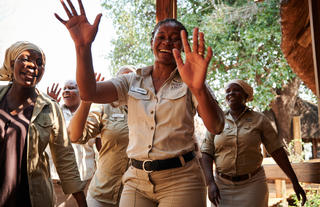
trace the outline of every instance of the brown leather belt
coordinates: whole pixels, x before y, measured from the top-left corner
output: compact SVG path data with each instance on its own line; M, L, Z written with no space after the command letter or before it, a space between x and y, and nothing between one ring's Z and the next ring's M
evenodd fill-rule
M184 164L179 157L173 157L175 158L171 158L163 160L151 160L139 161L141 160L130 159L131 165L136 168L144 170L144 171L149 173L155 171L164 170L173 168L182 167ZM183 159L185 163L192 160L195 156L193 151L191 151L181 156Z
M234 182L238 182L246 180L252 177L258 173L262 168L262 166L261 166L252 172L247 174L236 176L231 176L221 173L218 172L218 175L221 177Z

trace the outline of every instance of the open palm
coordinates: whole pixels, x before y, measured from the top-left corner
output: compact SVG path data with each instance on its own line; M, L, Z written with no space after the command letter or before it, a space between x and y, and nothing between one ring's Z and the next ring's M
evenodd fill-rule
M68 3L71 10L71 11L68 9L63 0L61 0L61 3L69 19L67 20L63 20L59 15L55 13L56 18L63 24L65 25L69 32L76 46L84 46L89 45L94 41L96 34L98 30L98 26L102 15L98 14L95 19L94 24L91 25L88 21L84 10L83 5L81 0L78 0L80 10L80 14L79 16L73 5L71 1L72 0L67 0Z
M199 33L198 28L195 28L193 34L193 51L191 51L189 44L187 40L186 33L184 30L181 33L182 40L186 57L185 63L183 63L180 52L176 49L173 51L174 55L180 75L183 81L187 84L190 89L196 89L194 90L201 89L204 85L206 77L207 69L210 61L212 57L212 49L209 47L207 50L207 54L204 59L204 33ZM198 40L199 37L199 42Z

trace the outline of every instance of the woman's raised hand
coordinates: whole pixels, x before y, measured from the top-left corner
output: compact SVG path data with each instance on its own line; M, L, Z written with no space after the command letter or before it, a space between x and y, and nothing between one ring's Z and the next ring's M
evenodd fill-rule
M59 15L55 13L55 17L63 24L66 26L76 46L86 46L91 45L95 38L96 34L98 30L98 27L102 14L98 14L95 19L94 24L92 25L88 22L82 2L81 0L78 0L78 2L80 10L80 14L78 14L71 1L72 0L66 0L71 10L71 12L69 9L66 5L64 1L65 0L60 0L61 3L69 19L67 20L63 20Z
M61 99L61 97L59 97L60 91L61 93L61 88L58 89L59 85L59 83L53 83L51 87L51 89L50 91L48 86L47 89L47 95L48 95L54 99L59 103Z
M192 90L199 90L203 88L205 82L207 70L209 63L212 57L212 49L208 46L206 56L204 57L205 50L204 39L204 35L201 31L200 33L198 28L195 28L193 32L193 44L192 51L187 39L186 33L183 29L181 32L181 36L184 49L186 58L185 63L183 63L179 50L175 49L173 51L174 57L176 61L179 72L182 79L188 86Z

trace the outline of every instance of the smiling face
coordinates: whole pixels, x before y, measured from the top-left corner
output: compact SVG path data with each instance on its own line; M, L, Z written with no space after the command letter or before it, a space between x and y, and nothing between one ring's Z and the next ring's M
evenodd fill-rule
M41 53L37 51L33 50L26 50L21 53L12 64L13 64L13 82L14 84L18 84L24 87L34 87L38 84L42 77L44 73L45 67L43 62L43 58Z
M246 100L248 96L244 91L241 86L237 85L239 84L232 83L227 86L225 91L226 95L226 100L228 105L231 109L235 109L242 108L246 105Z
M179 50L183 49L182 48L182 43L180 35L181 27L175 23L173 22L168 22L163 24L155 31L154 36L151 42L151 45L155 59L155 61L156 61L163 64L175 64L175 59L174 59L172 50L175 48Z
M81 100L80 97L78 87L76 81L72 80L68 80L70 81L66 81L66 82L63 89L62 95L64 102L67 107L70 107L79 105Z

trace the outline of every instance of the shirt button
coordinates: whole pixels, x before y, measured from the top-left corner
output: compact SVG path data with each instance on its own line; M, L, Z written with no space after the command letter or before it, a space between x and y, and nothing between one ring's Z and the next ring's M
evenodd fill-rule
M151 149L151 145L148 145L148 148Z
M151 129L152 130L155 128L152 126Z

